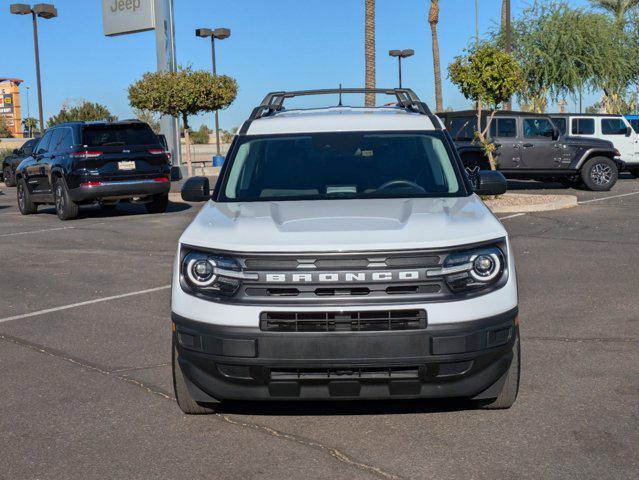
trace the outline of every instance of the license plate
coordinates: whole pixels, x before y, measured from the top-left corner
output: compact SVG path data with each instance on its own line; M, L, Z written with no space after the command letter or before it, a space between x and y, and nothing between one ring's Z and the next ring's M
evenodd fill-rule
M135 170L135 161L120 161L122 162L118 162L118 170Z

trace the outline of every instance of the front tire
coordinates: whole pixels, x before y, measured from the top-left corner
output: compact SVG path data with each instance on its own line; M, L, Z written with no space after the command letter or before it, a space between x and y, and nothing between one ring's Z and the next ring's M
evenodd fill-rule
M211 414L215 412L212 408L207 407L193 400L188 390L184 376L178 361L178 357L177 348L173 342L172 349L172 362L173 384L176 401L181 410L186 414L198 415L207 414Z
M18 183L17 188L17 197L19 210L22 215L26 215L35 214L37 211L37 204L31 200L30 193L26 184L25 180L21 179Z
M66 185L62 179L56 178L53 185L55 206L56 213L59 219L63 221L70 220L77 218L79 211L79 207L70 197Z
M11 169L9 166L5 166L3 170L3 178L4 182L7 187L11 187L16 186L16 181L12 174L11 173Z
M153 214L159 213L163 213L166 211L169 202L168 193L166 194L161 194L153 196L150 202L145 203L145 207L148 213Z
M513 358L506 375L506 379L502 388L497 398L479 403L480 408L485 409L508 409L515 403L518 393L520 381L521 366L520 345L519 333L517 337L513 350Z
M581 170L581 177L585 185L589 190L596 191L607 191L611 189L617 181L619 173L617 165L610 159L606 157L593 157L584 164Z

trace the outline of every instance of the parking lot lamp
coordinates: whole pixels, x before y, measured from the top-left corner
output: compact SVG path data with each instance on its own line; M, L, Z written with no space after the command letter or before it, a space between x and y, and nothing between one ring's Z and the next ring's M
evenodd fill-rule
M204 38L209 37L211 38L212 59L212 67L213 75L217 76L216 68L215 39L222 40L228 38L231 34L230 29L224 28L217 28L213 30L211 29L202 28L200 29L196 29L196 36ZM219 119L218 109L215 113L216 148L217 156L220 156L220 142Z
M414 49L406 49L402 50L389 50L389 56L398 58L398 62L399 84L399 88L402 88L402 58L407 58L414 55Z
M39 55L38 35L37 26L37 17L45 19L50 19L57 16L57 11L54 5L43 3L35 4L32 8L29 4L18 3L10 5L10 13L20 15L32 14L32 18L34 42L37 86L40 129L41 133L44 128L41 81Z

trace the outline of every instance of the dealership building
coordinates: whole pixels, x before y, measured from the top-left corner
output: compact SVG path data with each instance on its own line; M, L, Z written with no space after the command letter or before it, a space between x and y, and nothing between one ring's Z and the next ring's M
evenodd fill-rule
M16 78L4 78L0 77L0 98L3 102L0 106L0 115L4 120L13 136L19 138L23 137L20 97L20 90L19 85L24 81Z

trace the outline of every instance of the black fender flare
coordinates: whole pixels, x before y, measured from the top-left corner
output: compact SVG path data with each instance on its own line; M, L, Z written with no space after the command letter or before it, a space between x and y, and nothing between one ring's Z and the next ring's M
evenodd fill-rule
M598 148L590 148L584 152L580 158L576 162L574 161L571 165L570 169L580 170L583 165L587 161L591 158L597 156L601 156L606 157L612 160L620 169L620 164L624 163L619 160L615 159L615 155L616 151L614 149Z

